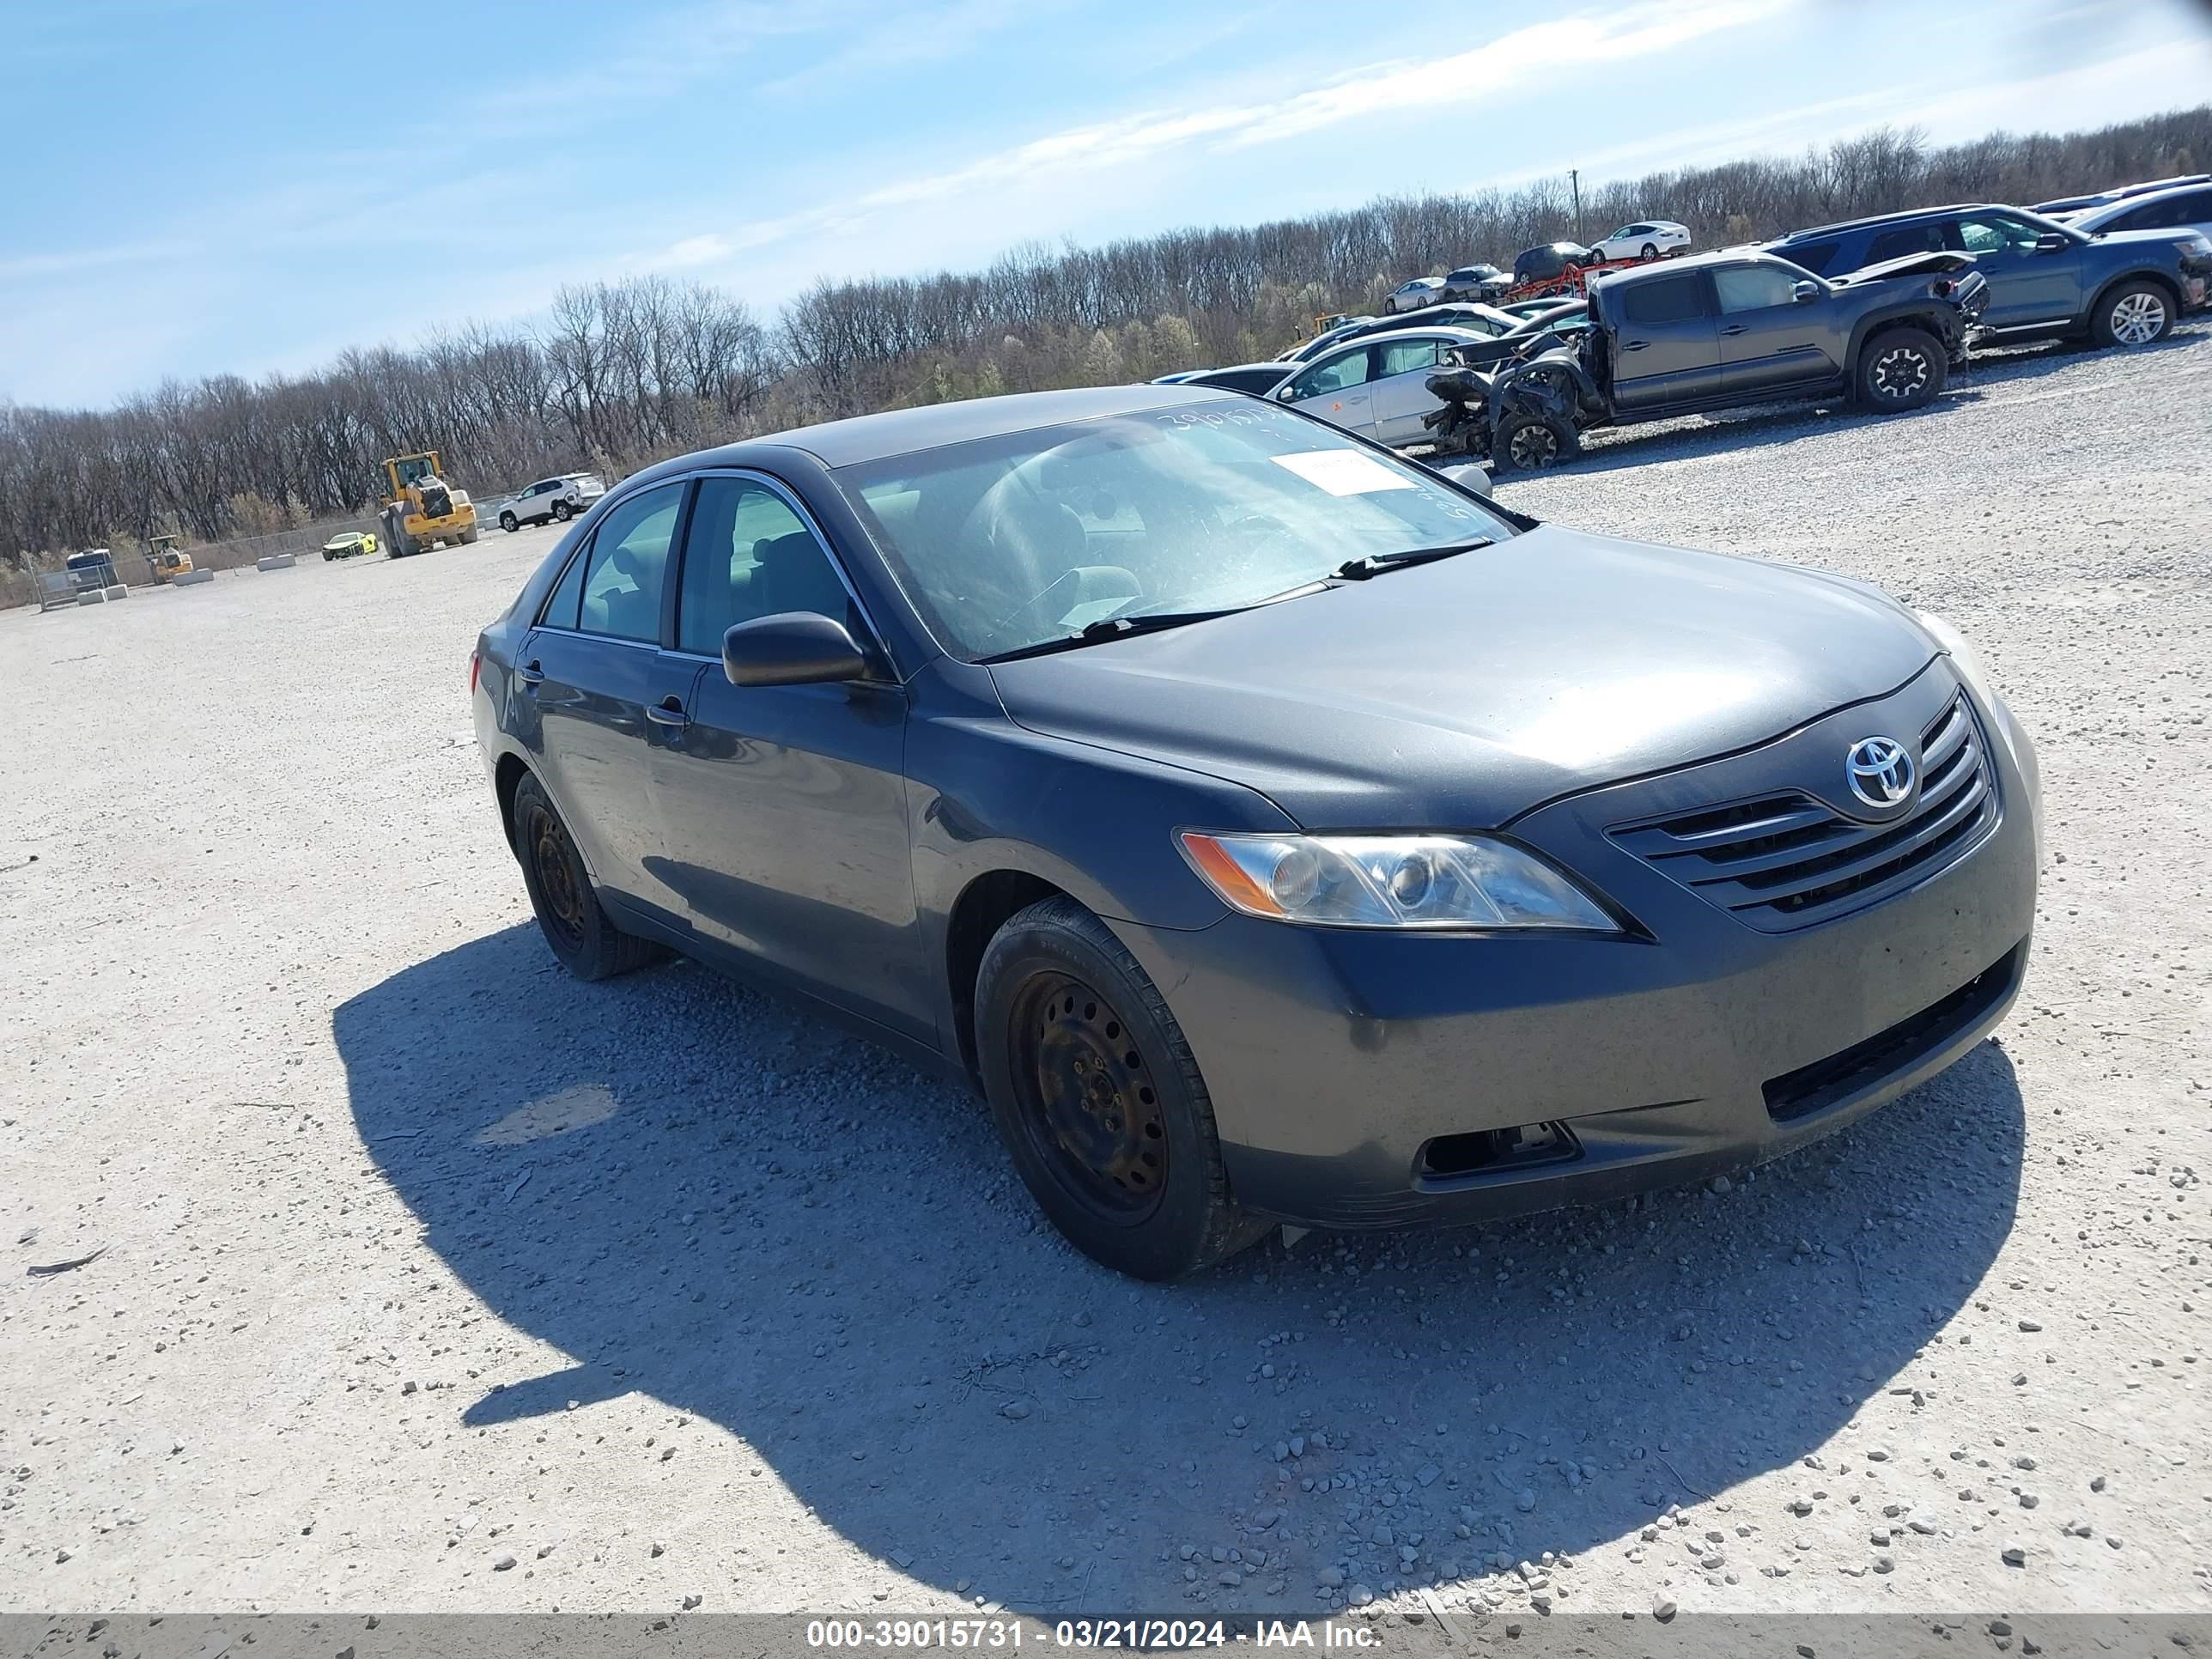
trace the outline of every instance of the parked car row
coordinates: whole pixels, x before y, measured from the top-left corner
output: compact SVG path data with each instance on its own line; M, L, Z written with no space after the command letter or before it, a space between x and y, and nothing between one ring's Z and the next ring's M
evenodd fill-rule
M1381 307L1386 319L1457 301L1499 301L1533 284L1547 283L1596 265L1625 261L1646 262L1689 249L1694 239L1686 227L1674 222L1651 220L1627 223L1592 245L1563 241L1534 246L1517 255L1510 273L1486 262L1463 265L1441 277L1425 276L1411 279L1386 294Z

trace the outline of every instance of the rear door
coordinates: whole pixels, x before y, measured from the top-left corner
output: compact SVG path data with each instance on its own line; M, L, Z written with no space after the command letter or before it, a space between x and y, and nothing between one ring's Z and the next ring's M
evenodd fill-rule
M1373 436L1374 422L1370 390L1372 351L1364 341L1324 354L1296 377L1278 395L1279 399L1304 412L1364 435Z
M1614 334L1613 404L1623 414L1639 413L1718 395L1723 378L1711 280L1703 270L1626 279L1614 301L1620 322Z
M736 687L720 667L721 637L732 623L782 612L810 611L835 617L866 641L874 632L817 526L790 490L761 474L725 471L702 476L686 538L671 663L694 675L684 726L651 752L662 844L647 861L656 881L679 903L684 924L705 945L911 1036L934 1042L937 1032L921 959L902 769L908 701L904 688L888 675L843 684Z
M1422 416L1441 406L1440 400L1426 390L1425 380L1436 373L1440 354L1453 341L1447 336L1389 336L1375 343L1374 374L1370 392L1374 436L1380 441L1396 447L1419 441L1429 435L1422 422Z
M1723 391L1731 398L1771 391L1779 392L1832 379L1841 373L1841 364L1833 356L1833 331L1824 325L1825 307L1796 301L1795 289L1801 277L1778 265L1749 262L1742 264L1716 267L1711 271L1718 313Z
M666 730L649 713L683 694L696 665L672 676L659 648L672 547L687 489L681 481L641 492L613 509L589 543L578 550L517 653L515 725L599 887L649 908L665 908L645 861L658 848L659 823L651 804L649 755Z
M2069 238L2062 249L2043 252L2036 245L2045 228L2001 210L1976 210L1947 220L1951 246L1972 254L1990 283L1991 296L1980 321L1989 327L2001 329L2069 319L2085 307L2087 299L2081 290L2081 248Z

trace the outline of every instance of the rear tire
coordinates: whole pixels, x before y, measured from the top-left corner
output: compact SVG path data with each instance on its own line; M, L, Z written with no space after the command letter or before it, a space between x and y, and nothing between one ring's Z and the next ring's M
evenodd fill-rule
M1103 1265L1139 1279L1166 1280L1217 1264L1258 1239L1268 1224L1238 1209L1229 1194L1211 1102L1181 1029L1151 979L1103 921L1064 896L1031 905L1006 922L986 950L975 986L975 1041L983 1082L999 1132L1029 1191L1068 1242Z
M501 529L507 533L515 533L519 528L519 521L511 511L501 513L499 522Z
M1858 402L1866 408L1889 414L1921 408L1942 392L1948 378L1948 354L1935 336L1917 327L1900 327L1882 331L1863 343L1854 380Z
M1659 250L1654 243L1646 242L1640 249L1640 258L1647 262L1654 260L1658 257Z
M2101 347L2136 347L2154 343L2171 331L2175 316L2172 301L2163 289L2148 282L2125 282L2099 300L2090 333L2095 343Z
M540 930L553 954L572 975L588 982L641 968L664 954L659 946L617 929L601 907L572 837L535 776L527 775L517 784L512 805L513 842Z
M555 521L565 523L571 518L573 510L566 501L556 501L552 507L552 516Z
M475 544L479 539L480 527L473 526L462 532L459 539L461 545Z
M1555 417L1528 414L1512 414L1500 422L1492 441L1493 473L1549 469L1571 459L1578 452L1578 438L1573 428Z

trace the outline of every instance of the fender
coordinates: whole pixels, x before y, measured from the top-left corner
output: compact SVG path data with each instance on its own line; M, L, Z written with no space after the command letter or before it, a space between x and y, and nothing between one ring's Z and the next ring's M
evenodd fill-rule
M1847 344L1843 368L1846 376L1856 376L1864 340L1875 330L1901 324L1923 327L1949 352L1964 330L1964 319L1955 308L1924 295L1913 295L1877 306L1853 323Z
M1494 433L1510 412L1553 416L1577 426L1583 409L1604 409L1607 402L1577 353L1555 349L1499 374L1492 382L1489 406L1490 428ZM1572 389L1571 399L1562 392L1561 382Z

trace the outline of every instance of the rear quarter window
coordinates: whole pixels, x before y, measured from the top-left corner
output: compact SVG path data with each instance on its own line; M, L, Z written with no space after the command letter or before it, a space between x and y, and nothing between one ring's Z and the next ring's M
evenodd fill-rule
M1837 240L1787 246L1778 250L1780 257L1814 275L1826 276L1836 258L1840 245Z

